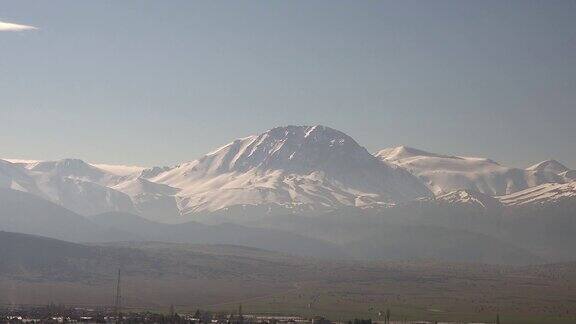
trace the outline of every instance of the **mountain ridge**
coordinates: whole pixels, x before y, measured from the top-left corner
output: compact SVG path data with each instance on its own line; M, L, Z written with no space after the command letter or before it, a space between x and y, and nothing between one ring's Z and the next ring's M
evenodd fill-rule
M113 211L135 213L156 221L176 222L192 219L196 215L209 213L236 206L261 206L275 210L283 209L291 213L301 213L327 211L349 206L360 208L382 208L424 197L443 196L453 193L453 203L458 203L459 190L470 193L476 192L506 200L507 195L551 183L567 183L576 180L576 173L555 160L543 161L525 169L507 167L487 158L471 157L433 153L407 146L394 147L381 150L373 155L346 133L324 126L296 126L291 125L273 128L260 134L239 138L208 153L200 158L170 167L156 167L148 168L87 163L79 159L64 159L53 161L21 160L0 161L0 187L25 191L56 203L84 215L93 215Z
M438 154L403 146L380 150L374 155L382 160L402 167L421 179L437 196L458 190L469 190L476 191L493 196L500 196L509 194L546 183L564 183L570 179L560 172L569 172L568 168L555 161L545 161L526 169L522 169L504 166L491 159Z
M432 194L414 176L402 169L379 161L350 137L343 133L325 126L288 126L274 128L261 134L238 139L194 161L188 162L157 174L148 180L181 189L183 214L204 211L212 211L233 205L273 203L290 206L308 204L313 209L333 208L344 205L360 206L373 203L393 203L397 201L404 201Z

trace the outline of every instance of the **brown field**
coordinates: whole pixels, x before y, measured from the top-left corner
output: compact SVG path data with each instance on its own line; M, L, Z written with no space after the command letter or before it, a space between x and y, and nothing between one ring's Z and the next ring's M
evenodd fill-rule
M304 316L323 315L334 320L344 320L358 317L379 319L378 312L391 309L393 319L472 321L493 321L497 313L503 323L576 323L576 263L528 267L511 267L468 264L446 264L431 262L393 263L362 263L326 261L293 257L259 250L225 246L206 246L146 244L137 246L105 247L116 251L116 257L103 257L103 260L74 261L74 271L65 265L32 273L24 271L1 276L0 285L0 304L46 304L50 302L72 305L111 305L114 295L116 258L124 259L122 286L123 305L128 309L167 310L172 303L180 313L200 309L233 312L241 303L245 313L300 315ZM75 270L81 273L76 279L73 275ZM59 277L55 272L68 274Z

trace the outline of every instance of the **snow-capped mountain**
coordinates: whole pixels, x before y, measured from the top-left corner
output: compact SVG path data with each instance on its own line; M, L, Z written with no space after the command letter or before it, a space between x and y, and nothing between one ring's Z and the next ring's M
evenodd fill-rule
M139 166L121 165L106 164L96 163L95 164L89 163L93 166L108 173L119 176L130 176L141 172L147 168Z
M90 222L105 212L111 224L125 224L113 235L153 238L141 231L143 223L158 238L169 240L180 239L212 227L185 222L192 220L209 224L236 223L216 226L226 231L213 231L203 236L221 243L229 242L229 237L239 237L266 247L277 240L278 233L290 232L289 238L322 240L352 254L389 258L399 252L408 258L436 256L452 258L472 254L474 259L504 249L506 258L526 249L527 255L555 260L574 259L574 251L565 247L575 245L574 209L576 205L576 172L554 160L545 161L524 169L506 167L488 159L437 154L406 147L387 149L373 155L346 134L325 126L289 126L273 128L261 134L237 139L195 160L172 167L139 167L91 164L77 159L65 159L56 161L0 160L0 228L68 238L72 227L75 237L108 240L107 231L95 225L93 236ZM249 236L275 229L273 236ZM254 228L247 232L239 224Z
M24 165L29 170L34 174L45 177L62 179L63 178L70 178L99 184L105 186L118 180L118 176L93 166L79 159L61 159L63 160L51 161L41 161Z
M180 198L175 195L181 190L163 184L155 183L141 177L136 177L125 181L111 188L126 194L130 197L138 214L150 220L164 221L170 218L175 218L180 216L179 202Z
M570 182L576 179L576 170L572 170L567 167L561 163L555 160L547 160L542 162L541 162L527 168L526 170L533 171L541 173L554 173L558 175L562 178L564 182Z
M93 215L113 211L135 212L135 209L129 196L123 193L100 184L71 177L52 177L41 174L37 174L35 178L41 191L47 196L49 200L82 215Z
M546 160L531 166L526 169L526 170L533 171L548 172L552 172L556 174L560 174L569 170L568 168L559 162L555 160Z
M213 211L236 205L280 205L290 208L302 207L316 210L344 206L363 206L371 204L388 204L431 195L430 191L415 177L403 169L378 160L346 134L324 126L288 126L275 128L261 134L238 139L194 161L183 164L148 178L152 182L164 184L178 189L179 207L183 214L205 211Z
M112 211L136 212L129 196L119 191L106 187L121 180L119 176L104 171L77 159L64 159L56 161L20 161L13 163L2 161L1 163L3 178L8 180L0 180L0 186L34 194L83 215L89 215ZM7 185L10 179L12 185Z
M460 206L491 211L500 209L502 207L502 203L496 198L486 194L481 193L476 191L466 190L458 190L452 192L440 195L436 197L436 201L441 203L445 203L454 206Z
M505 206L517 206L536 205L553 204L561 200L576 199L576 181L561 184L559 183L547 183L520 191L509 195L498 197L498 198Z
M42 194L40 190L39 190L35 181L30 175L17 164L12 163L4 160L0 160L0 188L4 188L17 190L27 192L41 196Z
M393 163L404 168L421 179L435 194L439 195L462 189L476 191L494 196L509 194L545 183L564 183L568 176L561 174L571 171L556 161L546 161L526 169L511 168L499 164L490 159L470 157L465 157L435 154L404 146L380 150L376 155L383 161Z
M573 197L573 185L562 185L576 180L576 172L554 160L545 161L524 169L506 167L488 159L437 154L403 146L380 151L374 156L345 133L324 126L288 126L274 128L261 134L238 139L211 152L196 160L171 167L155 167L147 169L135 166L91 164L78 159L65 159L56 161L0 160L0 187L23 191L37 195L83 215L90 215L113 211L136 213L149 219L159 221L177 221L182 215L203 214L219 211L233 211L257 208L259 212L318 212L346 207L357 207L375 210L424 197L445 204L491 209L507 206L516 206L528 201L555 201L556 197Z

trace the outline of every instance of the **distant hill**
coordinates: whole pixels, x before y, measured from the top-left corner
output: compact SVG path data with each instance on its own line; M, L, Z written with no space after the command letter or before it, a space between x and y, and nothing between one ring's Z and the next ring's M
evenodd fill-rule
M84 217L55 204L31 194L15 190L5 189L0 189L0 230L43 236L75 242L157 241L205 244L231 244L265 249L298 255L331 258L340 258L344 256L335 244L279 230L254 228L231 224L209 225L192 222L175 225L156 223L135 215L123 213L109 213L96 216L91 219Z
M326 258L344 258L345 255L336 244L286 231L270 229L249 227L228 223L216 225L207 225L195 222L190 222L179 224L165 224L153 222L132 214L120 213L107 213L91 217L92 221L105 228L133 233L150 241L171 242L202 244L228 244L258 248L304 256L310 256Z
M316 237L337 244L346 255L348 259L365 260L405 261L410 260L438 260L448 262L477 262L495 264L510 264L521 265L547 262L546 258L540 256L521 246L494 236L482 234L482 229L490 227L481 221L454 220L462 217L461 210L452 210L448 208L428 206L424 208L434 213L423 212L418 207L408 208L391 208L381 212L363 213L352 210L345 211L341 210L315 217L301 217L290 215L271 217L259 222L259 226L294 231L310 237ZM430 218L426 221L419 220L419 216ZM485 222L492 223L489 218Z
M84 245L32 235L0 231L0 278L14 278L26 281L34 280L74 282L88 280L108 280L115 276L116 269L121 268L127 276L153 277L159 275L167 277L196 277L203 278L247 276L262 274L271 277L275 276L274 272L283 267L290 266L295 275L302 272L297 267L300 261L295 257L258 249L227 245L193 245L158 243L110 243L103 245Z
M76 242L94 242L149 241L203 244L228 244L258 248L297 255L333 259L368 260L412 260L433 259L454 262L478 262L508 264L523 264L570 260L574 257L573 250L566 248L576 242L572 233L576 230L572 209L572 200L563 200L553 204L510 208L496 204L490 207L484 196L468 195L453 195L437 200L422 201L392 208L365 210L350 208L308 217L291 214L273 216L263 215L244 224L225 223L210 225L194 222L178 224L165 224L153 222L136 215L124 213L107 213L86 218L34 195L10 189L0 189L0 230L11 231L44 236Z
M100 227L84 217L51 202L43 199L35 195L17 190L5 189L0 189L0 230L24 233L28 234L39 235L76 242L96 242L137 239L138 236L112 229Z
M64 270L71 271L69 261L76 263L78 259L86 262L94 257L98 256L97 249L91 247L43 237L18 233L0 231L0 272L5 275L24 275L33 277L37 274L47 274L51 273L57 276Z

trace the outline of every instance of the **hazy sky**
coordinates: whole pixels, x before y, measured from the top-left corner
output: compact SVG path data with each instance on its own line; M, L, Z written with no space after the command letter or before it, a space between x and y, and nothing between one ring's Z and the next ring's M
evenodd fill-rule
M342 130L372 151L402 144L441 153L485 156L510 165L522 166L553 157L576 169L576 1L251 1L47 1L1 0L0 21L38 28L25 30L0 24L0 156L8 158L53 159L74 156L88 161L148 165L168 165L193 159L231 140L286 124L322 124Z

